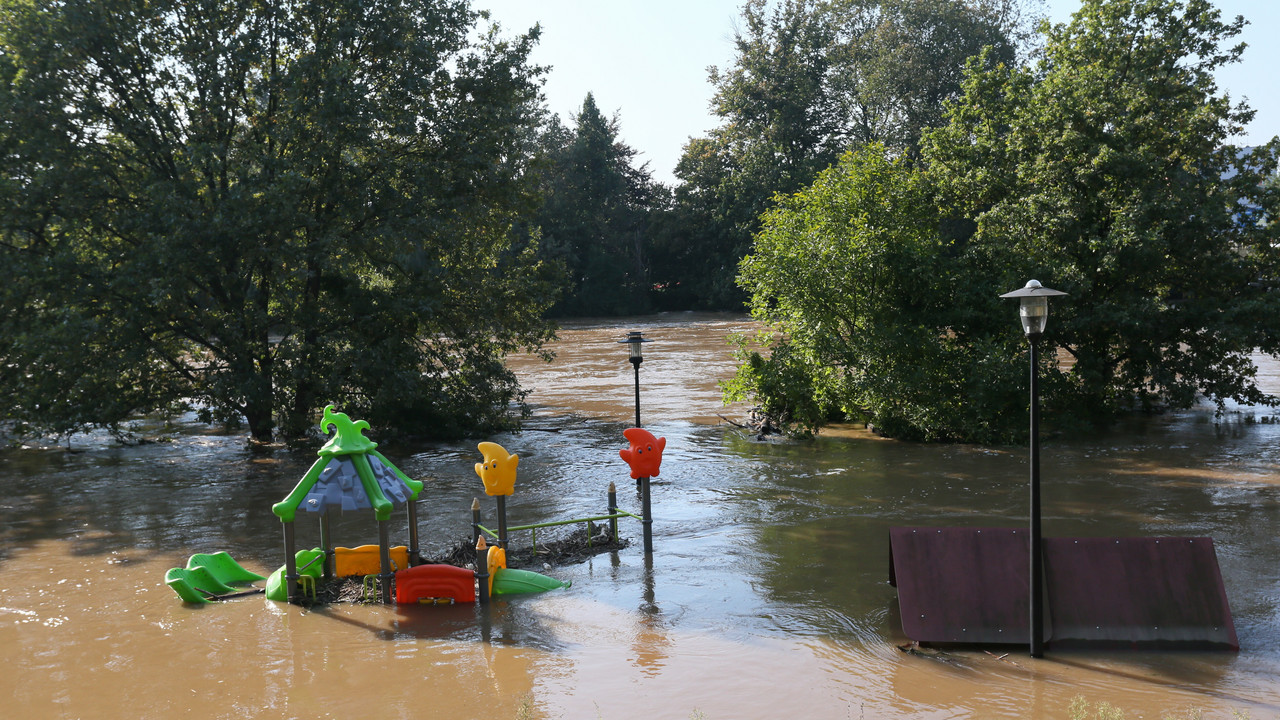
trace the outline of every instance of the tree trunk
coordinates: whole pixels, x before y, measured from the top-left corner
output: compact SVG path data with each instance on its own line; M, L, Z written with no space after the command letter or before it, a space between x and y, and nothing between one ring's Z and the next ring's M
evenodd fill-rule
M304 290L304 300L300 317L306 325L301 334L301 349L296 361L299 366L291 404L284 425L285 433L290 437L301 437L308 431L318 401L319 384L315 381L317 350L320 344L320 337L314 319L320 302L322 273L321 263L313 259L308 262L308 277Z
M246 421L252 438L254 442L268 443L273 440L274 432L274 425L272 409L272 396L269 383L267 383L267 392L256 392L246 401L245 408Z

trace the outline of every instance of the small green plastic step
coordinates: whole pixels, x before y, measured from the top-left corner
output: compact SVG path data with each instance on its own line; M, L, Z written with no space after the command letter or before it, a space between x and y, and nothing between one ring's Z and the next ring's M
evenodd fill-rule
M295 555L299 575L306 575L318 580L322 576L324 551L318 548L308 550L300 550ZM285 567L281 566L267 578L266 591L267 599L280 602L288 602L287 582L284 577Z

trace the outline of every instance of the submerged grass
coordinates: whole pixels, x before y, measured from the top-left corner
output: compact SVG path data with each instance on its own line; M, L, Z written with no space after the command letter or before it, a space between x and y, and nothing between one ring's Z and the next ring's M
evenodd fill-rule
M1127 716L1122 709L1107 702L1103 701L1092 703L1082 696L1077 696L1072 699L1068 709L1070 720L1126 720ZM1178 713L1161 715L1162 720L1209 720L1203 710L1196 708L1189 708ZM1250 712L1243 710L1233 710L1231 716L1232 720L1250 720Z

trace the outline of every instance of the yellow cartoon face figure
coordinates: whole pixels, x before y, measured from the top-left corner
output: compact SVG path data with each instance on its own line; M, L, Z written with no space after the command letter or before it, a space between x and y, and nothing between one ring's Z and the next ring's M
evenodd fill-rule
M480 442L477 447L484 457L484 462L475 465L475 470L483 482L486 494L490 496L508 496L513 493L516 476L516 471L519 459L518 455L510 454L500 445L490 442Z

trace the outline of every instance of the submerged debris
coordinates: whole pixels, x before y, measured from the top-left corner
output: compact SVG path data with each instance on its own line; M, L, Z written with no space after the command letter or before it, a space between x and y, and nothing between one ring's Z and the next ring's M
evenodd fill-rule
M538 543L537 547L512 548L508 550L507 557L508 565L514 568L529 568L538 569L548 565L555 566L581 563L598 554L620 550L630 545L626 538L620 538L615 542L610 533L607 525L594 525L588 524L588 528L581 526L562 538Z
M941 650L931 647L923 645L916 641L909 641L908 643L896 645L897 648L907 654L928 658L952 664L957 664L957 660Z
M619 538L615 543L606 525L587 524L587 526L578 526L567 535L546 541L540 540L535 549L533 545L509 548L507 552L507 565L513 568L543 569L547 565L555 566L580 563L598 554L615 551L628 547L631 543L625 538ZM461 538L443 552L430 558L424 558L423 563L437 563L474 568L476 560L475 543L469 538Z
M733 426L755 434L758 441L764 440L771 436L781 436L786 434L786 425L784 421L767 413L761 408L757 406L749 409L748 416L745 424L733 420L722 415L717 416L723 421Z
M305 607L335 603L381 603L381 584L376 577L350 576L339 578L323 579L316 581L316 595L314 599L306 592L301 593L298 603ZM394 579L392 579L392 592L394 595Z

